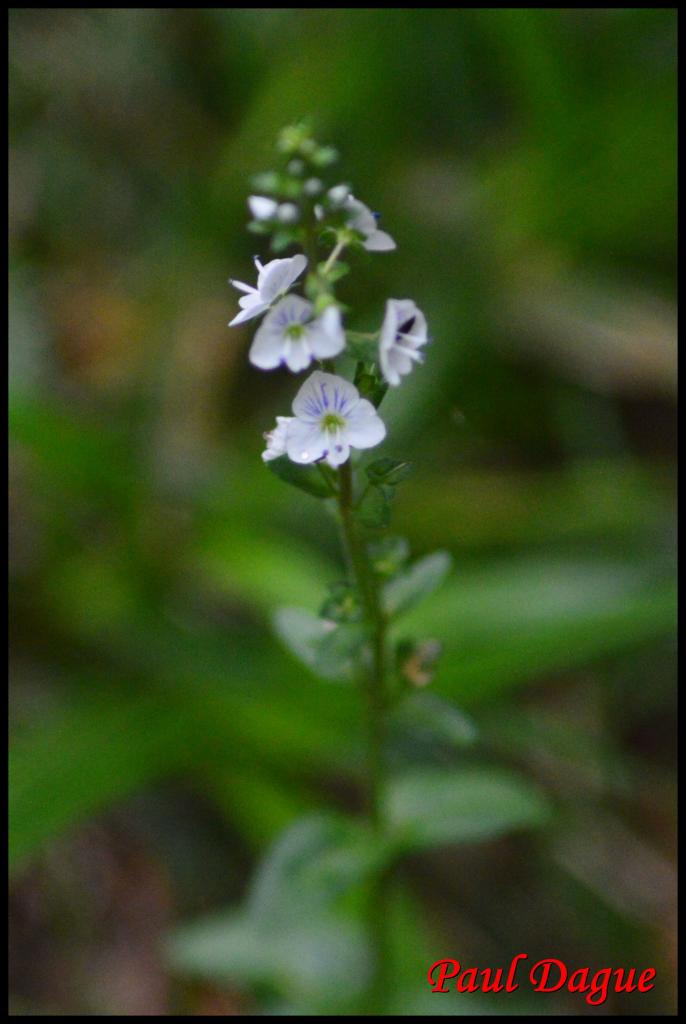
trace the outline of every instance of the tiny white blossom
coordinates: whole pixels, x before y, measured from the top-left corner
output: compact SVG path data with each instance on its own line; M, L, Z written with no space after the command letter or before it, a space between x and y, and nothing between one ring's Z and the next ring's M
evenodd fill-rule
M260 369L274 369L283 363L295 373L308 367L312 360L330 358L340 353L345 346L345 334L342 326L340 310L334 305L328 306L319 317L313 319L313 307L310 302L296 295L291 295L284 298L269 312L255 335L249 354L249 360Z
M350 187L346 184L339 184L329 189L327 195L331 203L336 206L343 205L350 195Z
M278 220L282 223L293 223L298 220L300 212L298 207L296 204L288 202L288 203L279 204L276 213L277 220Z
M299 253L291 258L275 259L263 266L257 257L254 262L258 270L257 288L236 280L230 279L229 283L246 294L239 299L240 312L228 325L235 326L264 313L280 296L284 295L307 266L307 258Z
M315 177L307 179L304 183L303 190L307 196L313 196L317 195L322 191L323 185L322 181L318 178Z
M277 458L285 454L286 450L286 439L288 427L292 420L292 417L276 416L277 425L270 432L266 432L263 436L268 445L262 455L263 461L267 462Z
M273 218L277 210L278 204L275 200L267 197L253 195L248 197L248 205L251 213L255 220L261 221Z
M363 247L369 251L389 251L396 249L396 244L392 237L387 233L378 229L377 224L377 218L367 206L349 194L342 206L349 216L346 225L364 236Z
M308 464L324 459L335 469L349 458L351 448L367 449L378 445L385 437L386 428L372 403L361 397L352 383L336 375L315 371L300 388L292 404L294 416L286 428L286 452L291 460L300 464Z
M402 376L411 372L413 363L423 361L423 354L418 350L428 341L426 318L413 301L408 299L388 299L386 306L386 310L380 334L379 349L379 362L384 377L391 386L399 386Z

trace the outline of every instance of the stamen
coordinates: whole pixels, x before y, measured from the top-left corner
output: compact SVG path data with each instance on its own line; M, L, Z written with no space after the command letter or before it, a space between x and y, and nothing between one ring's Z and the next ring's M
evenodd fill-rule
M345 426L345 421L338 415L334 413L328 413L321 418L321 428L332 434L338 434L341 429Z

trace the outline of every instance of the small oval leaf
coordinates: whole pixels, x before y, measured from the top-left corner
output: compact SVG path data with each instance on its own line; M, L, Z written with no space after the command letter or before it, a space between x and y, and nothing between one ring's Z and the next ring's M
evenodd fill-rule
M438 551L417 561L405 572L397 576L384 586L383 593L384 606L387 614L394 615L409 609L434 591L443 581L451 568L451 557L446 551Z

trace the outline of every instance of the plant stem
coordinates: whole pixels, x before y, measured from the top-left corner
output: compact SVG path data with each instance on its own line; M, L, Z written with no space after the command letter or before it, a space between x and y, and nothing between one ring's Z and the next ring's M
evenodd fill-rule
M365 545L357 529L354 513L352 469L349 460L339 468L339 489L338 498L347 558L362 600L367 620L372 628L371 649L371 664L365 674L365 691L367 710L367 800L369 820L377 835L382 835L384 830L383 802L386 695L385 674L386 618L381 603L377 581L369 561ZM375 969L368 995L368 1012L375 1014L382 1013L387 991L388 957L388 915L389 875L384 872L372 881L369 897L369 929L375 957Z
M322 275L325 276L336 261L338 257L345 248L347 243L344 241L338 241L328 258L322 270Z
M386 619L381 606L377 584L363 543L359 535L354 518L352 472L349 460L339 468L339 505L348 560L361 596L367 619L372 629L372 662L365 680L367 707L368 748L367 752L368 772L368 810L372 826L380 832L382 826L383 749L385 728L385 647Z

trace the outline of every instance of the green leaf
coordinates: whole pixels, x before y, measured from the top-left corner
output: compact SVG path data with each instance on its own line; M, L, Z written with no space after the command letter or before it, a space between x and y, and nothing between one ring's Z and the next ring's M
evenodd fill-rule
M392 853L392 846L364 824L331 814L311 814L296 821L277 839L260 866L248 896L248 914L263 929L275 929L304 914L328 912L335 908L347 890L365 882L384 867Z
M428 769L413 771L390 782L387 794L387 815L391 832L403 848L418 849L440 845L491 839L511 831L540 825L546 821L549 812L547 802L537 789L527 781L498 770L474 769L455 771Z
M438 551L415 562L409 569L386 584L383 591L383 596L386 612L391 616L407 610L437 589L446 577L451 567L451 556L446 552Z
M394 492L394 488L383 485L372 485L368 489L357 507L357 518L362 525L371 529L383 529L389 525L391 517L391 502Z
M360 362L358 365L358 370L355 375L354 384L362 397L373 400L379 386L378 379L374 373L367 372L360 368L364 365Z
M366 989L370 980L373 955L363 922L332 913L319 915L308 915L292 923L286 930L265 940L267 949L272 945L272 976L276 975L276 983L286 996L315 1002L324 1001L331 1007L350 1007Z
M333 486L324 476L317 467L313 466L298 465L285 456L266 462L269 469L282 480L316 497L325 498L334 496L335 492Z
M234 912L208 917L177 929L167 944L167 955L172 967L191 976L218 983L270 984L286 998L294 1000L326 999L327 1003L344 1004L359 996L368 983L371 956L364 930L360 924L332 914L296 915L284 929L275 931L263 930L249 916Z
M425 693L409 693L392 711L390 716L391 728L397 731L401 736L425 742L433 747L438 744L450 747L461 748L472 744L477 736L476 725L455 704L433 694Z
M265 949L264 941L252 924L244 915L238 912L232 912L205 917L193 924L177 929L167 944L167 958L172 968L199 977L222 981L236 980L252 983L267 980L271 974L270 952Z
M388 389L388 385L380 374L376 367L375 362L377 355L374 349L370 352L353 345L349 346L351 353L358 361L354 381L360 395L372 402L374 406L378 408ZM374 481L379 483L383 481L379 479Z
M354 676L357 658L366 638L365 627L361 624L336 623L329 620L321 619L304 609L286 607L277 610L274 617L274 629L280 639L297 658L318 675L330 680L350 680Z
M384 483L394 486L406 479L412 472L412 463L385 457L383 457L373 462L366 467L366 473L369 480L372 484L379 484Z
M332 998L342 1004L361 992L368 982L371 956L362 925L343 911L347 893L364 886L387 862L392 850L365 825L332 815L311 815L295 822L277 839L258 868L243 912L209 917L178 930L169 946L169 956L175 968L216 981L241 980L251 983L270 982L285 996L332 999L331 983L338 991Z

